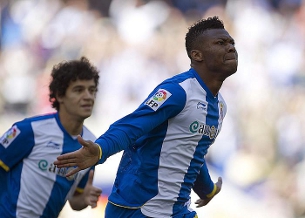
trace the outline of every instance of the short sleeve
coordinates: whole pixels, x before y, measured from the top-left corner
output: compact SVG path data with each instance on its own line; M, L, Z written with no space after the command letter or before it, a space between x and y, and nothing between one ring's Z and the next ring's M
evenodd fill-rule
M15 124L1 136L0 141L0 168L4 169L5 171L9 171L12 167L18 163L24 158L28 156L34 146L34 136L33 131L29 122L20 122Z

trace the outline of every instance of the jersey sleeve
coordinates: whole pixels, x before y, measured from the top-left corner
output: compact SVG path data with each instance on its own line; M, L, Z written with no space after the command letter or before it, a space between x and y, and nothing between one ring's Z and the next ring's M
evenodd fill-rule
M207 197L207 195L211 193L213 191L214 185L214 184L210 177L209 172L207 166L205 161L198 175L193 188L194 192L202 199L208 198Z
M0 170L9 171L10 169L24 158L29 155L34 145L34 135L30 123L21 121L13 125L9 130L4 133L0 139Z
M150 94L135 111L112 124L106 132L96 140L96 143L100 145L102 150L102 157L99 163L103 163L108 157L127 148L129 145L134 144L137 139L147 133L176 115L183 110L186 102L186 94L183 88L178 83L166 83L158 86Z

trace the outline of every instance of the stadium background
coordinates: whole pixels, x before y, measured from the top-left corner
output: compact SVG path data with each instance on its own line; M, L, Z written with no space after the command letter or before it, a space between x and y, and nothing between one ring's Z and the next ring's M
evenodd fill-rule
M50 70L54 64L60 61L77 58L83 55L89 58L101 71L101 80L94 113L85 123L98 137L112 122L135 109L154 86L166 78L188 69L189 63L184 46L184 38L188 26L199 18L217 14L224 22L226 28L235 39L239 57L239 68L236 74L227 79L222 89L222 93L228 104L228 112L221 134L211 148L207 158L212 177L216 181L218 176L222 176L224 181L222 192L206 207L197 210L200 217L227 218L305 218L305 113L305 1L297 0L101 0L1 0L0 79L0 129L1 135L14 122L25 117L52 111L49 104L47 95ZM67 204L59 218L76 217L103 217L103 209L112 184L121 153L109 158L105 164L97 167L94 183L104 190L96 209L87 208L81 212L73 212ZM198 197L192 195L193 203Z

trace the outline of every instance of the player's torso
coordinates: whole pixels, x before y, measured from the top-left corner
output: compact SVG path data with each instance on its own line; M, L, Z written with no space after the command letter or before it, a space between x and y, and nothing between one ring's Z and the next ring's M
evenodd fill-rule
M186 92L186 103L184 109L176 116L168 121L166 133L160 149L160 156L158 160L158 171L157 175L158 187L158 194L148 201L142 208L146 215L152 215L161 208L164 213L172 214L176 206L178 211L188 201L192 185L196 179L204 160L204 156L207 152L208 147L213 143L221 128L225 104L222 99L215 98L202 88L196 79L192 78L184 81L180 84ZM153 146L149 148L147 149L153 149ZM144 145L143 149L146 149Z
M34 134L34 142L35 144L31 152L16 168L18 170L12 170L13 174L12 178L14 178L16 183L20 182L20 186L17 188L16 203L16 214L20 217L38 217L43 214L47 214L46 217L57 216L65 203L67 195L73 186L75 190L77 184L84 175L86 171L80 171L77 175L67 178L66 179L65 175L69 169L65 168L59 169L53 163L60 154L74 151L80 148L79 143L64 131L58 124L55 118L38 121L35 121L31 123L32 130ZM30 210L27 208L33 208Z
M208 147L213 143L217 135L220 130L225 111L225 104L221 98L215 98L202 87L195 78L190 78L179 84L185 90L186 98L185 106L181 112L153 131L145 137L141 138L138 143L143 145L125 151L119 168L117 180L119 187L130 191L134 194L135 198L129 196L129 203L140 204L144 204L141 208L146 215L154 217L156 211L161 211L166 214L172 214L176 203L181 205L177 207L183 207L188 200L192 185L196 178L203 163L204 156L207 152ZM164 133L161 137L160 132ZM143 202L140 201L141 197Z

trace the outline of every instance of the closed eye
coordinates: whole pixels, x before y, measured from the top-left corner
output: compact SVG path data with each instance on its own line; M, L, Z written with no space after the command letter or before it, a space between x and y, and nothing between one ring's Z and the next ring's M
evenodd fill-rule
M235 41L232 39L223 39L216 41L216 44L220 45L224 45L228 43L234 46L235 46Z

